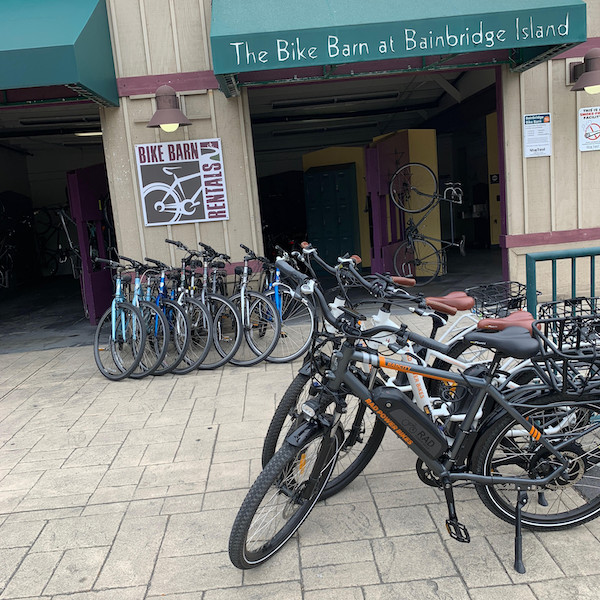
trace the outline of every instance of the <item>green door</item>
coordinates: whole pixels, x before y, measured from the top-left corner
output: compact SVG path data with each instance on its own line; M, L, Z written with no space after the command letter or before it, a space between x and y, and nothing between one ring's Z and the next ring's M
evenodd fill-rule
M311 168L305 172L304 182L308 240L318 251L320 256L329 264L336 265L338 257L346 253L359 254L360 248L355 163Z

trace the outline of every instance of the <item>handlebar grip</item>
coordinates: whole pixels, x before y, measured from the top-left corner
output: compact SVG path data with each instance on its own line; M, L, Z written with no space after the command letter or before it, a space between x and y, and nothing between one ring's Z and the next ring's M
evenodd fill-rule
M296 282L300 285L308 281L310 278L306 275L300 272L295 269L281 257L278 257L275 261L276 266L280 269L281 274L288 277Z
M445 304L436 300L431 299L427 299L427 305L434 310L438 311L451 316L455 315L457 312L456 308Z
M394 284L399 285L405 287L412 287L416 285L416 280L412 278L403 277L399 276L392 276L391 278Z
M357 265L361 264L362 260L363 259L359 256L355 254L350 257L350 258L354 260L355 264Z
M300 243L300 247L303 248L309 248L313 246L307 241L303 241Z
M413 342L423 347L445 354L449 351L448 345L433 339L429 337L424 336L410 330L406 332L406 334L408 339Z
M246 253L253 253L250 248L243 244L240 244L240 247L245 250Z

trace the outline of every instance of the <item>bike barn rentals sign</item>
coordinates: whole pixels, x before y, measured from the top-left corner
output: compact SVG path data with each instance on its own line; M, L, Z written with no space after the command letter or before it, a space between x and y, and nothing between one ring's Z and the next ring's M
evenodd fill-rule
M211 221L228 220L229 216L220 139L209 139L136 145L135 150L144 216L146 226L169 225Z

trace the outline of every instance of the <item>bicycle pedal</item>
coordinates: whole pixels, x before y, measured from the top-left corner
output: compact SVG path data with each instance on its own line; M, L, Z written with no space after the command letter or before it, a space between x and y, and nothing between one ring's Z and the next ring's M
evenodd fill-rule
M466 527L466 526L456 520L446 519L446 527L449 534L452 538L460 542L465 543L470 543L470 536Z

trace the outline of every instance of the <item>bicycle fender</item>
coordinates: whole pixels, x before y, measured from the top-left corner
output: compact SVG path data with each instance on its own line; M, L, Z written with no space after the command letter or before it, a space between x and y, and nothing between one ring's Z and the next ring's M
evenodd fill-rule
M286 442L295 447L301 447L309 441L313 437L324 429L324 425L315 421L306 421L286 437Z
M298 370L298 374L301 374L309 377L312 376L313 372L312 363L310 359L305 361L301 368Z

